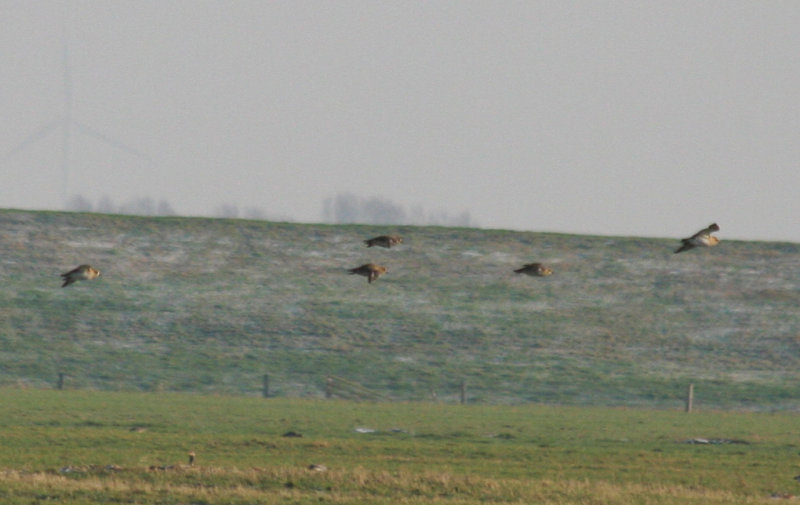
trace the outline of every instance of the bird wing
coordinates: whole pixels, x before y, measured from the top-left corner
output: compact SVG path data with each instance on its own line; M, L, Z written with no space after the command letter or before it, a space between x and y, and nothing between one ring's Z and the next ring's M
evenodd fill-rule
M709 237L714 231L719 231L719 226L715 223L713 223L709 226L699 231L690 238Z
M81 271L82 267L79 266L65 273L61 274L62 277L70 277L74 275L79 273Z

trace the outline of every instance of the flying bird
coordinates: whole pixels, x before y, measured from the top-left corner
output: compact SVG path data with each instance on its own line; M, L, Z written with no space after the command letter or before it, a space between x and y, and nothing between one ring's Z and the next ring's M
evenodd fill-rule
M383 266L377 265L372 263L368 263L355 268L349 270L350 273L364 276L368 278L368 283L371 283L387 272L387 268Z
M63 281L62 288L67 286L75 282L83 280L92 280L100 276L100 271L87 264L83 264L68 272L61 274Z
M713 223L706 228L687 238L681 239L682 245L674 251L675 254L697 247L712 247L717 245L721 241L717 237L712 235L713 232L721 230L720 229L717 223Z
M542 277L543 276L548 276L553 273L552 269L546 266L541 263L536 262L523 265L524 266L520 268L513 271L516 273Z
M389 248L403 243L403 239L401 237L394 235L382 235L364 241L367 245L367 247L380 246L380 247Z

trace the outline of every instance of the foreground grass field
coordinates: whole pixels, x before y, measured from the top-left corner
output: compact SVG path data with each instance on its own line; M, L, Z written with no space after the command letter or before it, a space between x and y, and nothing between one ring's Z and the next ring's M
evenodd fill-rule
M581 407L448 405L428 403L356 403L339 401L239 398L170 393L121 393L10 389L0 389L0 502L11 505L124 503L149 504L470 504L728 504L775 503L773 496L800 492L800 485L792 478L798 471L797 416L793 414L685 412ZM188 466L188 452L196 453L195 464ZM722 443L685 443L700 438Z

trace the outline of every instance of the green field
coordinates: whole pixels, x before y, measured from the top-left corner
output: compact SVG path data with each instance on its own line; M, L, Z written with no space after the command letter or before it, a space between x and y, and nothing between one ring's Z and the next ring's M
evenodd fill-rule
M141 393L4 389L0 389L0 502L11 505L126 503L143 505L162 504L415 504L740 504L775 503L771 495L799 492L800 484L792 479L798 472L797 416L793 414L693 412L586 407L462 405L405 402L377 403L328 400L238 398L179 393ZM700 438L725 443L693 444L686 442ZM197 453L193 467L188 465L188 452ZM301 437L284 437L290 431Z
M693 223L674 238L605 237L479 229L300 224L197 218L152 218L91 214L0 210L0 386L54 388L59 373L65 374L65 389L159 392L163 391L258 396L267 373L272 397L323 398L328 375L343 378L389 400L458 403L460 383L465 382L468 404L542 404L681 408L688 383L695 383L697 409L796 410L800 405L800 244L726 240L723 222L719 247L673 255L679 238L708 223ZM104 272L100 279L60 289L59 273L88 262ZM369 261L386 265L390 272L371 285L346 270ZM544 261L556 271L550 278L531 278L513 274L511 270L531 261ZM388 232L402 234L406 243L390 250L364 247L363 239ZM364 392L337 380L332 394L342 397L364 397Z

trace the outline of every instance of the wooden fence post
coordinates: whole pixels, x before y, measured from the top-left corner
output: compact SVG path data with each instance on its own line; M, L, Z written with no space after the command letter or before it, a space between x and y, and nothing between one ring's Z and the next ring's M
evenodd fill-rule
M334 380L331 376L327 376L326 379L325 398L330 399L333 395L333 386Z
M688 387L687 395L686 400L686 404L685 411L688 413L692 412L693 404L694 391L694 387L693 383L690 383Z
M64 386L65 377L65 373L59 373L58 375L57 388L58 390L62 390Z
M264 374L262 378L262 394L263 398L268 398L269 396L269 378L268 374Z

